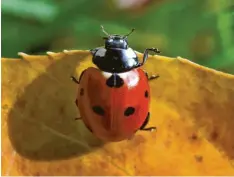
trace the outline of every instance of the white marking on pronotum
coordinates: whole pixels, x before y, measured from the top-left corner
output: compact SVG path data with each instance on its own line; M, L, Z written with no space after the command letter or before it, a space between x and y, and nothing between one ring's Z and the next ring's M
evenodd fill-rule
M23 60L24 58L25 57L29 55L27 54L22 52L18 52L18 56L20 56Z
M108 72L104 72L103 70L102 74L106 79L110 77L111 77L112 73Z

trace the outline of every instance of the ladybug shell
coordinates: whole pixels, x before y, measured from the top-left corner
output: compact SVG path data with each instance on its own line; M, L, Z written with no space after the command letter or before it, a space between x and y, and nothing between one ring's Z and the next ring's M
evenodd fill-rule
M149 96L150 90L147 77L144 71L139 68L123 73L119 73L115 75L115 79L114 81L118 88L111 86L111 79L113 82L113 73L104 72L96 68L91 67L85 70L84 70L81 76L77 99L77 105L80 111L80 114L86 126L95 136L104 141L120 141L129 138L134 135L136 131L140 128L147 116L149 109L149 102L150 98Z

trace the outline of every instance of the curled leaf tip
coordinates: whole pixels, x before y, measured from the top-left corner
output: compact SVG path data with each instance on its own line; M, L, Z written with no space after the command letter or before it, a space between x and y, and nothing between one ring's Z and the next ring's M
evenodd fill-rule
M28 54L22 52L18 52L18 56L22 57L23 59L24 56L28 56Z
M47 54L47 55L50 60L54 59L53 58L53 55L56 53L52 52L49 51L45 53Z
M51 57L56 53L52 52L49 51L45 53L47 54L47 55Z
M51 55L52 54L56 54L54 52L48 51L45 53Z
M69 54L69 51L67 50L63 50L63 53L68 54Z

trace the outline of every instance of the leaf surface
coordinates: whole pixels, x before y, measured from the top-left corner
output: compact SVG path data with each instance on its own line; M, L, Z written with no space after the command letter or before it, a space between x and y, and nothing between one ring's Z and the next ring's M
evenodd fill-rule
M83 70L92 65L89 51L67 51L69 52L54 53L46 56L37 56L23 55L23 59L8 59L2 58L2 167L2 175L38 175L43 176L66 175L234 175L234 169L231 163L234 158L234 143L233 139L234 133L234 76L206 68L181 58L170 58L162 56L150 56L144 68L151 74L159 74L160 78L150 83L152 94L151 106L150 110L152 115L149 124L158 128L156 132L137 132L133 139L115 143L102 143L89 132L81 121L75 121L74 118L80 115L74 103L78 86L68 78L72 75L78 77ZM138 57L143 58L140 52Z

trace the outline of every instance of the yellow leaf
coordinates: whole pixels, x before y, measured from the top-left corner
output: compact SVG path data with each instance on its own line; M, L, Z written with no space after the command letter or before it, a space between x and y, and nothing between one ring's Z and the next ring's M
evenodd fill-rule
M82 70L92 65L91 56L88 51L65 51L61 53L50 53L46 56L31 56L20 53L23 59L2 59L2 175L45 175L49 176L58 175L186 175L234 175L234 167L230 164L234 157L234 76L209 69L192 63L185 59L159 56L150 57L144 67L150 74L159 74L160 78L150 83L152 92L151 111L152 117L149 124L158 128L157 132L137 132L133 139L120 142L103 144L88 131L82 122L73 120L80 115L74 103L77 92L77 85L70 80L71 75L78 77ZM143 54L139 54L140 59Z

